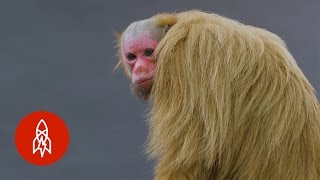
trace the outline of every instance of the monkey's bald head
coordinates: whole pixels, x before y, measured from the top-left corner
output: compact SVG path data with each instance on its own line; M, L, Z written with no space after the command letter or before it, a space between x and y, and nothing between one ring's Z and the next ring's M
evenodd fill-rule
M130 77L131 77L132 87L134 94L144 99L148 99L152 86L155 73L156 63L155 65L154 53L157 46L160 40L164 37L170 26L169 24L159 24L157 17L153 17L148 19L137 21L128 26L124 32L122 36L121 41L122 63L126 69Z
M142 36L147 36L147 37L157 41L160 41L161 39L165 34L168 28L166 27L161 27L157 25L154 18L151 18L143 20L134 22L127 27L123 34L123 42L129 42L133 41L138 38Z

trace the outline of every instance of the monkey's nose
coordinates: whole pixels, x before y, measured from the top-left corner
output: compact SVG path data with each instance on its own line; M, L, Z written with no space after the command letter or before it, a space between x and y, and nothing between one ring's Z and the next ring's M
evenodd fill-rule
M147 61L140 59L138 59L135 64L133 69L133 73L137 75L146 74L148 73L148 65Z
M147 67L145 67L141 65L137 66L136 66L133 71L134 73L134 74L138 75L143 74L147 74L148 72L148 71Z

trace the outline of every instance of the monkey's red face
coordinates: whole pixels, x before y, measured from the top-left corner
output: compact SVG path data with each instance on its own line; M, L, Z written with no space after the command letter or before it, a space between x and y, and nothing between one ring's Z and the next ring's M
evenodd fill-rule
M147 20L138 21L133 23L127 28L123 34L121 43L122 47L123 59L124 64L130 72L132 87L134 94L147 100L151 91L156 70L156 66L154 56L154 52L156 48L158 43L165 34L168 29L167 27L160 27L155 24L154 19L145 19Z
M128 41L123 44L123 51L125 60L129 67L130 67L132 75L131 79L134 86L137 86L149 92L152 86L152 82L155 72L155 64L153 54L158 42L150 37L151 36L146 33L145 33Z

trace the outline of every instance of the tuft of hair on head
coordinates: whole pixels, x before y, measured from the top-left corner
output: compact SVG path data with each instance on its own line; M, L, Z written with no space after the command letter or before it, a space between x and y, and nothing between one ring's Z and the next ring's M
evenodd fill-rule
M170 13L160 13L162 14L158 14L154 16L155 22L155 24L161 27L169 26L169 27L173 25L177 22L177 19L176 14Z
M119 68L123 68L125 72L125 74L129 77L131 77L131 73L128 67L126 67L126 66L123 61L124 61L124 59L122 49L122 38L123 34L122 32L118 32L114 31L114 35L116 38L116 48L118 49L117 53L118 61L115 67L114 66L114 71L118 70Z
M121 41L122 33L115 31L113 31L113 33L116 39L116 43L115 47L118 49L117 53L118 61L115 67L114 66L114 71L120 69L118 68L122 65L122 61L120 57L121 55L121 51L120 49L121 45Z
M118 42L121 38L123 33L121 32L114 31L113 33L117 40Z

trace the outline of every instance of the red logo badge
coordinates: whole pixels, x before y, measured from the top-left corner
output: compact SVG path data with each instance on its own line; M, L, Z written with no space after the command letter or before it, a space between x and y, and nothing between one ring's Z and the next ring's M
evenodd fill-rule
M15 136L15 141L16 147L20 155L27 161L33 164L38 165L48 165L53 163L57 161L62 158L66 151L68 147L69 141L69 136L68 129L66 125L63 120L53 113L49 112L39 111L37 112L33 112L24 117L19 124L16 129Z

